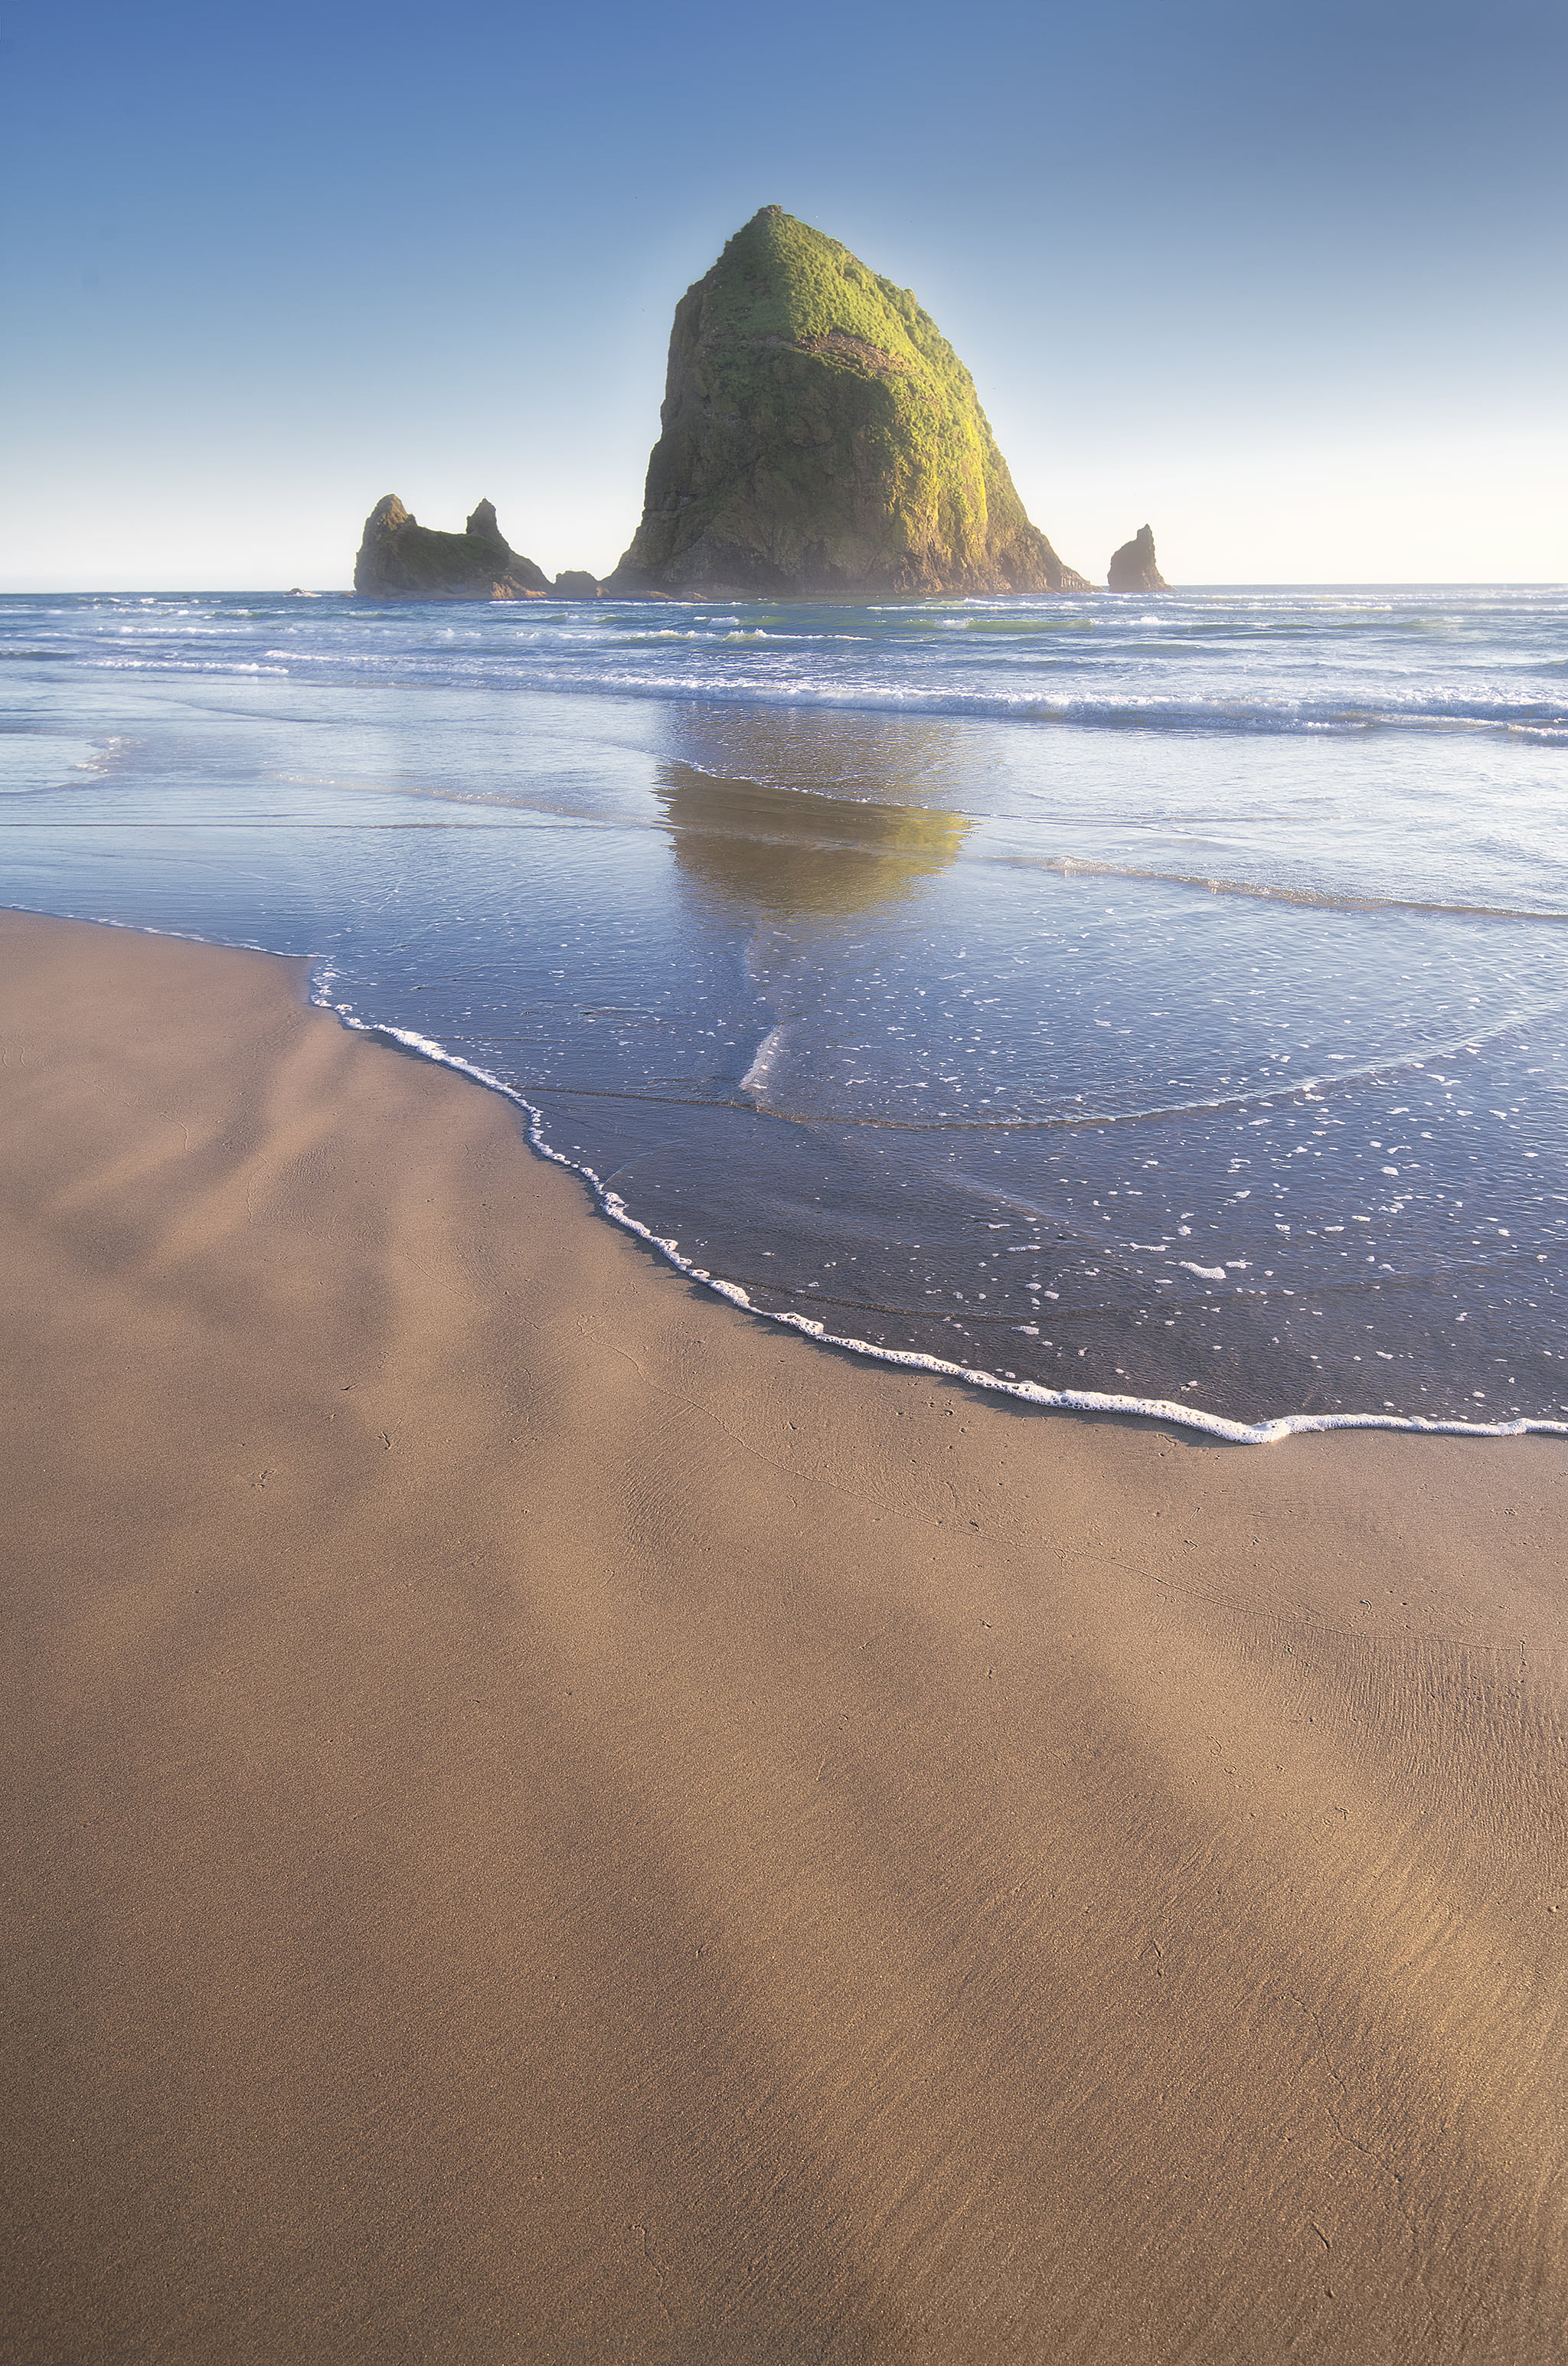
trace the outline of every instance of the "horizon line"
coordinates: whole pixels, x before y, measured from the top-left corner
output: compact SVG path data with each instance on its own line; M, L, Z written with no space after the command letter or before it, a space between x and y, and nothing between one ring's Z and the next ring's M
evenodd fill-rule
M886 590L861 592L722 595L694 592L685 601L678 594L611 593L611 600L633 603L641 599L667 604L780 605L836 605L873 601L917 605L947 599L1021 599L1056 601L1095 595L1127 600L1165 597L1188 592L1518 590L1568 589L1568 577L1539 579L1443 576L1438 578L1198 579L1166 584L1160 592L1111 592L1107 585L1089 583L1082 592L994 592L900 593ZM8 585L0 581L0 598L107 598L210 597L241 598L309 596L353 598L375 603L378 595L355 593L352 584L282 585L190 584L61 585L57 584ZM395 604L476 607L521 607L531 603L525 600L433 598L426 601L403 597ZM535 596L547 603L553 595L545 592Z

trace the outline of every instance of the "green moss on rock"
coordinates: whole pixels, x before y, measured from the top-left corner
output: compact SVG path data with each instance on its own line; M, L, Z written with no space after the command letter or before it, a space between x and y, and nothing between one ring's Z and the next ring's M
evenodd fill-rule
M765 596L877 592L918 594L1087 590L1027 517L965 368L910 292L873 273L842 245L769 206L730 240L714 268L683 297L674 318L660 438L650 458L643 523L607 589L694 595L708 591Z

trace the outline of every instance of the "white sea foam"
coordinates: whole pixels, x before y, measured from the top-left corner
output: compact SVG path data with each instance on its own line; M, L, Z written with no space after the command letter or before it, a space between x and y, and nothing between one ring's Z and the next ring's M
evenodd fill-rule
M764 1088L769 1070L782 1042L782 1030L775 1026L763 1036L749 1066L739 1081L739 1090L759 1095Z
M104 753L98 743L89 739L28 731L0 732L0 795L20 796L69 784L72 777L101 770Z

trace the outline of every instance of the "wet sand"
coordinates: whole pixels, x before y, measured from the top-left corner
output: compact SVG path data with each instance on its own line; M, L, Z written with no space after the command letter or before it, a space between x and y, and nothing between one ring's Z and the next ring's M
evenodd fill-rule
M1560 2360L1568 2315L1564 2085L1568 1440L1470 1442L1361 1432L1230 1448L1161 1425L1050 1415L810 1347L702 1294L588 1211L578 1183L527 1153L507 1104L307 1010L298 964L10 915L0 918L0 1255L4 1260L6 2041L0 2100L11 2267L0 2300L6 2360L865 2366Z

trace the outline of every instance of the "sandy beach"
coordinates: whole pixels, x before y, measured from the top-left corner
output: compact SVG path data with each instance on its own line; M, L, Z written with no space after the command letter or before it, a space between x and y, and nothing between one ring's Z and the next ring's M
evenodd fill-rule
M1270 2360L1540 2366L1562 2358L1568 2296L1563 2067L1568 1868L1561 1705L1568 1661L1568 1441L1348 1433L1235 1448L1162 1424L1047 1414L810 1346L710 1298L590 1212L580 1183L529 1154L507 1103L309 1009L301 964L13 914L0 918L0 1188L5 1320L6 2220L0 2354L21 2366L99 2362L658 2366L1264 2366Z

